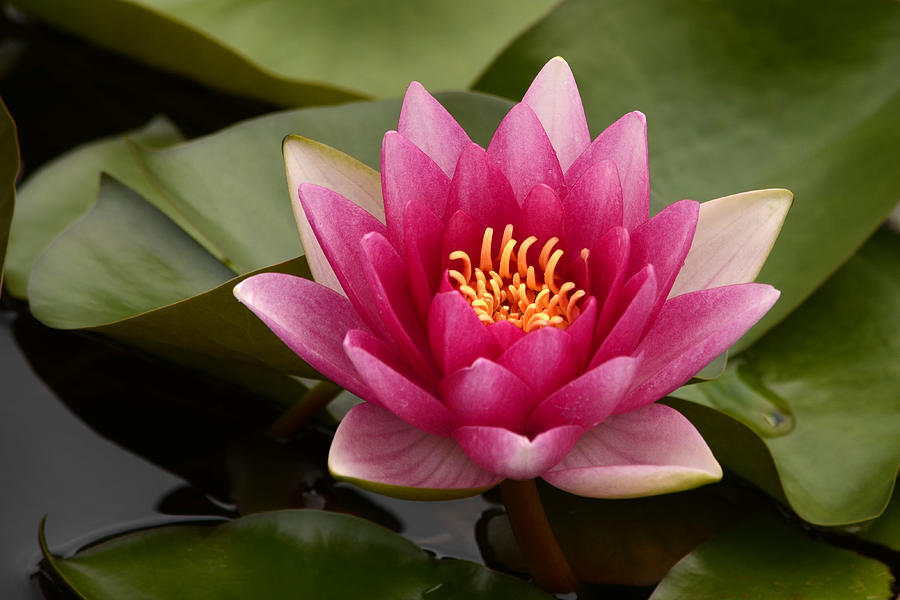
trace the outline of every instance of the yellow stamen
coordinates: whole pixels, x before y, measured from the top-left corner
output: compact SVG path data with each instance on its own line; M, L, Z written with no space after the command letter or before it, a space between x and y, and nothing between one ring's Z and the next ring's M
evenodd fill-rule
M585 290L577 290L573 281L562 281L557 269L564 252L562 248L558 248L559 238L553 237L544 243L539 254L537 267L528 264L528 251L539 240L533 235L519 243L514 237L513 226L508 224L504 228L496 256L493 251L493 228L486 228L483 235L478 267L473 268L471 259L465 251L457 250L448 255L451 261L461 261L460 268L448 270L451 282L470 304L481 322L489 324L503 320L510 322L528 332L549 326L565 329L580 315L577 303L586 296ZM584 248L579 255L586 263L589 252Z

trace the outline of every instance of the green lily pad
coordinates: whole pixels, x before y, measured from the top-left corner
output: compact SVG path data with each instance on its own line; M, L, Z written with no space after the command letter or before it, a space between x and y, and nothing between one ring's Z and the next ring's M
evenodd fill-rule
M450 3L439 0L399 3L382 1L323 0L237 0L226 4L213 0L86 0L76 3L61 3L50 0L17 0L16 5L56 26L159 67L186 75L219 89L294 106L334 103L374 96L391 97L400 95L410 80L417 79L431 89L465 89L510 40L552 8L550 0L496 0L487 4L476 0L460 0Z
M804 520L821 525L839 525L877 518L890 499L900 464L900 415L897 392L900 387L900 285L895 275L900 272L900 236L881 230L792 316L731 362L720 379L678 389L673 395L693 403L672 403L698 426L720 460L728 467L786 501Z
M0 99L0 284L3 284L4 267L10 228L15 206L15 184L19 167L19 151L15 124L4 103Z
M19 298L26 298L29 274L36 258L52 239L94 204L99 188L101 171L111 174L145 196L152 194L153 190L134 158L126 140L131 140L136 146L161 147L180 141L182 137L175 127L164 118L156 118L141 129L86 144L60 157L33 173L18 190L18 207L12 224L8 262L7 287L10 294Z
M689 598L693 600L741 600L749 598L764 598L768 600L793 600L813 597L817 600L844 600L850 598L865 598L875 600L887 600L893 597L890 586L892 578L889 568L884 563L814 541L771 516L760 516L703 545L678 563L652 594L651 600L671 600Z
M549 57L560 53L569 62L577 78L594 134L625 112L637 109L646 113L649 127L652 209L683 198L710 199L745 190L777 187L790 188L796 200L775 248L758 279L781 289L783 295L770 314L740 342L735 351L748 345L792 311L855 252L895 205L900 187L900 146L900 6L895 2L868 0L851 4L834 0L811 3L770 0L749 4L740 0L655 2L573 0L565 3L512 44L474 87L510 98L519 98L533 76Z
M215 526L170 526L127 534L85 549L69 559L51 556L42 537L42 548L52 570L85 600L132 598L178 600L285 598L364 598L392 600L402 598L464 599L547 599L551 597L522 581L467 561L435 559L408 540L368 521L346 515L308 510L297 510L256 514Z
M104 176L96 205L55 239L36 260L30 282L31 310L38 319L60 329L94 329L168 358L209 371L289 404L297 400L306 388L282 373L316 374L234 299L231 291L240 279L134 191L109 176ZM274 267L298 275L307 274L303 258Z

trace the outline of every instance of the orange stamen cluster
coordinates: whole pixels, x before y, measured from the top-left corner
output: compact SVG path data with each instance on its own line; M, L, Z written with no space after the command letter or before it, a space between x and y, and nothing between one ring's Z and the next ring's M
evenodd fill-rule
M506 225L500 245L499 255L492 257L493 228L487 228L483 236L479 265L473 269L472 260L466 252L457 249L448 256L451 261L462 261L461 270L450 270L449 275L459 291L471 305L480 320L486 324L506 320L528 332L550 325L564 329L581 313L576 304L587 293L583 290L574 291L577 285L570 281L562 282L556 269L565 251L555 247L559 240L556 236L544 243L538 257L538 269L528 263L528 250L539 240L533 235L518 243L513 237L513 225ZM582 251L582 257L587 260L587 251Z

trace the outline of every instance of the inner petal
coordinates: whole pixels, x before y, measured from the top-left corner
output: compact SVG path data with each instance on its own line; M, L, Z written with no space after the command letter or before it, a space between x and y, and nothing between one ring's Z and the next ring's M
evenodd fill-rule
M548 326L565 329L579 316L581 309L578 304L588 293L565 277L565 262L560 262L565 252L559 245L560 239L556 236L540 242L536 236L528 236L520 242L515 238L513 224L507 224L501 235L496 236L493 227L487 227L483 233L479 256L473 257L464 250L456 250L448 254L452 267L449 271L450 282L468 302L480 320L487 325L503 321L510 322L527 333ZM580 260L588 261L588 250L582 250Z

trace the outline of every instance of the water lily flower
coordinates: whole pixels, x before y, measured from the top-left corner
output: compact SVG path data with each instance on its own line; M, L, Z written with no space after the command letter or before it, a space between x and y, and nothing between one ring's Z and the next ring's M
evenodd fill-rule
M624 115L592 141L574 77L565 61L556 57L541 70L523 98L503 119L486 149L472 142L454 118L417 82L408 86L397 130L384 135L380 176L335 150L295 136L286 140L285 157L298 224L315 282L274 272L251 277L235 287L235 295L311 366L366 401L354 407L338 425L328 464L335 476L389 495L411 498L446 498L477 494L503 480L542 479L573 494L606 498L634 497L681 490L718 480L723 472L697 430L674 409L655 402L684 383L739 338L768 311L780 293L769 285L753 283L780 229L792 197L785 189L750 192L706 202L678 201L651 217L646 119L639 111Z

